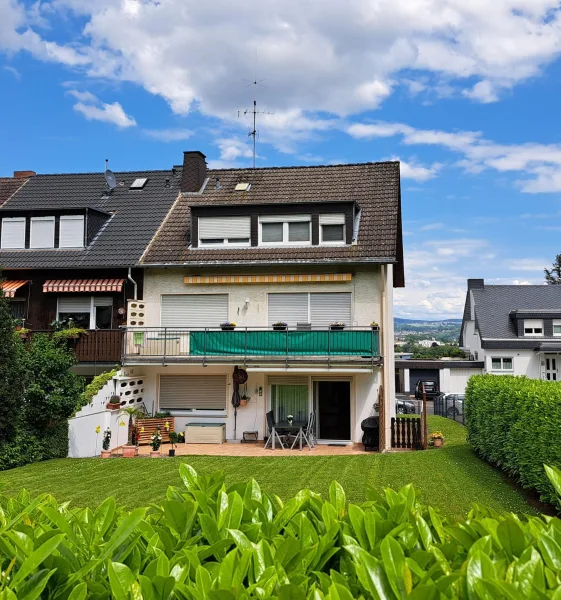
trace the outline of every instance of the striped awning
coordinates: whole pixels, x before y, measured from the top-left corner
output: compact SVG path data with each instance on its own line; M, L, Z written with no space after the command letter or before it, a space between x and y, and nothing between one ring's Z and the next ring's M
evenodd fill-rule
M29 280L14 280L12 281L4 281L0 283L4 296L8 298L13 298L17 290L29 282Z
M352 274L348 273L343 273L339 274L314 274L292 275L228 275L206 276L188 276L184 277L184 283L188 285L205 284L235 284L288 283L312 283L319 282L323 283L332 282L347 282L352 280Z
M59 293L74 292L121 292L125 279L84 279L82 280L47 280L43 285L43 292L55 292Z

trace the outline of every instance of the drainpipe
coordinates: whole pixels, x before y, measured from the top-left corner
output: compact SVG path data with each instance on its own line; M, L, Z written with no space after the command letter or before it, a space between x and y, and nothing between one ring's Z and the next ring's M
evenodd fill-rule
M128 280L133 284L134 288L134 300L137 300L137 288L138 290L137 282L132 278L131 271L131 267L129 267L128 272Z

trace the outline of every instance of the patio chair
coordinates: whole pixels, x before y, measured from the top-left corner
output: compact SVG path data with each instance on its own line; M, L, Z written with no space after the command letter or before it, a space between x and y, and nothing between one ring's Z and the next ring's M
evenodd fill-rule
M264 448L267 448L270 443L272 443L272 431L275 424L274 416L274 412L272 410L268 412L267 411L266 415L268 431L268 437L265 444ZM277 438L277 440L281 443L281 447L284 449L286 443L288 438L288 431L283 429L276 429L275 431Z
M306 426L303 431L304 438L309 444L312 448L316 445L315 430L315 421L316 419L315 412L311 412ZM288 444L291 444L291 448L295 443L298 435L292 432L287 435Z

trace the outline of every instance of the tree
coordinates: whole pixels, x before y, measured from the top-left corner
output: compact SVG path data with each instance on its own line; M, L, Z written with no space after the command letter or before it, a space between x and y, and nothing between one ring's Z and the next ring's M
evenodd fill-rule
M25 379L22 361L22 356L24 352L23 344L19 338L14 332L14 321L11 315L10 306L4 295L0 285L0 445L13 439L18 422L21 417L21 410L23 402L24 384ZM0 274L0 282L2 281Z
M561 284L561 254L557 254L551 269L544 268L545 279L548 285L557 285Z

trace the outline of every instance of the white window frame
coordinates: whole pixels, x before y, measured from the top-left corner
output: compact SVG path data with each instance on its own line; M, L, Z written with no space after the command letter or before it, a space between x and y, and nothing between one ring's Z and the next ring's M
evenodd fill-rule
M31 217L30 222L30 249L51 249L55 247L55 232L56 224L54 216L42 216L40 217ZM52 244L47 246L39 245L34 245L34 234L33 236L34 223L39 222L52 222Z
M524 332L524 336L533 337L544 337L544 323L543 319L525 319L523 325ZM536 332L539 328L540 332Z
M320 215L319 222L319 239L321 245L347 245L346 236L346 228L345 213L340 214L332 215ZM343 228L343 240L335 241L323 241L323 225L341 225ZM335 220L332 218L337 217L338 222L332 222L322 223L322 217L333 217L329 220Z
M561 319L554 319L552 324L552 328L553 336L556 337L561 337L561 332L560 330L557 334L555 331L555 327L560 327L561 329Z
M85 246L84 241L84 234L85 220L84 215L61 215L59 222L59 248L66 248L71 249L78 248L82 248ZM81 243L78 245L62 245L62 235L63 223L73 222L77 222L78 220L81 224Z
M26 217L4 217L1 224L2 226L2 232L0 249L25 249L26 225ZM4 225L8 223L23 223L23 229L22 244L17 246L9 246L5 245L5 234Z
M299 215L264 215L259 217L258 238L258 245L268 247L297 246L312 246L312 238L311 215L303 214ZM283 242L263 242L262 237L262 223L283 223ZM289 223L297 223L305 222L309 222L309 241L303 241L289 242Z
M508 357L489 357L490 363L490 371L495 372L514 372L514 357L506 356ZM511 360L511 368L504 368L504 360ZM497 368L493 367L493 361L500 360L501 362L501 367Z
M204 243L205 238L201 238L201 220L208 219L228 219L228 217L197 217L198 233L198 248L217 248L226 246L233 247L251 247L251 217L244 215L238 218L243 218L248 220L248 234L247 238L241 238L248 240L245 242L230 242L228 237L224 237L222 242ZM240 235L233 239L239 239ZM239 217L231 217L235 219Z
M89 330L96 330L96 309L95 300L96 296L90 296L90 308L89 312L90 316ZM57 315L56 319L59 320L60 311L59 310L59 297L57 297L57 310L56 315ZM113 296L105 296L103 297L111 298L112 302L112 308L114 300ZM114 321L113 314L112 317L111 329L113 329L113 325Z

